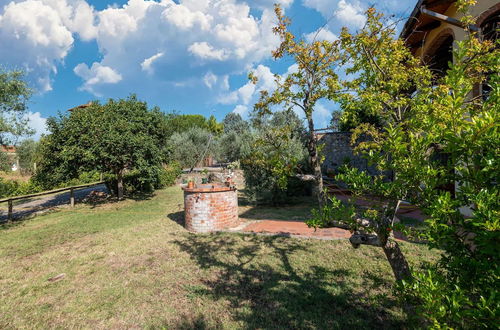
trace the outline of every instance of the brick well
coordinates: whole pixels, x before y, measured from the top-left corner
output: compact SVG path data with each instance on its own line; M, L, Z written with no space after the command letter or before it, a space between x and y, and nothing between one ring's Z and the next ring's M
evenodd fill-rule
M194 232L211 232L234 227L239 224L238 213L238 207L237 192L236 187L213 183L215 184L201 184L191 188L183 187L184 193L185 219L185 225L188 230Z

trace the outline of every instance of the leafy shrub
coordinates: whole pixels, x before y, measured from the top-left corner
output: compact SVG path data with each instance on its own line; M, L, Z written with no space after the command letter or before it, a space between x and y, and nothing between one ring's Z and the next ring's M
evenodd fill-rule
M175 184L175 180L179 177L182 172L181 169L179 162L174 161L169 164L164 166L160 171L159 176L159 180L157 185L156 188L160 188L168 186Z
M416 307L417 315L425 315L426 326L434 328L457 328L462 329L473 328L495 328L496 322L499 316L500 304L498 297L497 289L494 285L495 280L491 277L492 283L486 286L484 290L473 299L467 289L455 283L450 283L449 278L440 270L436 267L431 267L424 272L414 273L414 277L412 281L404 281L398 285L399 296L406 300L402 303L411 303Z
M31 139L27 139L22 141L17 147L16 151L19 161L20 172L28 174L33 174L34 170L34 166L37 149L39 143Z
M220 160L226 162L235 162L241 159L244 155L248 153L250 149L250 142L252 138L250 131L239 133L235 131L231 131L229 132L225 132L220 138L218 142L218 155Z
M219 160L226 162L234 162L240 160L243 156L249 152L251 139L252 138L249 124L238 114L232 112L227 114L223 121L224 131L218 142L218 154Z
M62 183L57 186L59 187L66 187L79 185L96 182L100 181L100 173L97 171L87 171L79 174L78 178L71 179Z
M302 139L302 135L297 134L298 131L296 126L301 124L299 120L296 125L292 125L290 121L284 122L280 122L283 117L280 112L273 118L267 122L259 122L257 131L251 143L251 151L241 161L241 168L243 169L246 184L245 193L250 200L256 202L277 204L284 203L291 194L298 191L296 179L294 175L298 173L299 168L307 162L307 153ZM288 117L295 114L288 113ZM276 117L279 121L273 121Z
M7 180L3 178L0 178L0 198L2 198L18 196L41 192L42 188L38 185L32 181L24 182L13 180Z
M6 152L2 151L0 151L0 171L8 172L12 171L11 170L12 163L10 158Z

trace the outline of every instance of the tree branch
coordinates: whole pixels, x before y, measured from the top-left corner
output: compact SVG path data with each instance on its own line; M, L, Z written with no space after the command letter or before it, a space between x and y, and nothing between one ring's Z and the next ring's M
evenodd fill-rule
M378 236L374 234L361 234L357 233L352 235L349 239L350 242L354 248L358 248L361 244L374 246L381 247L382 245Z

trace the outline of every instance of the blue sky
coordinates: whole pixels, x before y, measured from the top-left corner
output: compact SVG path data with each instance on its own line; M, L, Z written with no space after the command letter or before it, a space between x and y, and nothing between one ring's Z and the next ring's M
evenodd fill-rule
M344 25L353 30L360 28L364 22L363 12L370 6L374 5L387 14L400 18L408 16L417 0L392 0L380 1L346 0L170 0L154 1L135 0L121 1L73 0L0 0L0 64L8 68L21 68L27 71L29 82L37 91L30 104L30 124L38 131L37 136L44 132L45 118L95 99L121 98L133 93L152 106L156 105L166 112L174 110L183 113L213 115L221 121L228 112L235 111L247 117L261 89L273 89L273 73L283 74L293 69L293 62L286 60L277 62L271 59L271 52L279 43L271 30L275 23L273 4L278 1L285 9L286 15L292 18L292 28L295 33L307 39L308 35L323 26L320 36L326 39L334 39ZM319 102L315 116L318 128L327 126L336 104ZM253 70L260 79L256 86L248 83L246 75Z

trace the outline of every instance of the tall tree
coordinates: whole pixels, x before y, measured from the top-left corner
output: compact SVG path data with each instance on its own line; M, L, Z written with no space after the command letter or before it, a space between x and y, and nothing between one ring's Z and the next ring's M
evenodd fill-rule
M19 161L20 170L25 173L30 173L31 175L34 171L34 166L38 143L32 139L26 139L19 143L20 144L16 147L16 151Z
M356 148L360 152L373 147L382 138L389 127L407 124L409 119L414 117L417 109L428 102L431 91L432 72L420 63L405 46L403 41L395 38L395 24L385 25L383 15L371 8L366 12L367 20L365 27L355 34L351 34L345 27L341 33L342 59L347 77L342 83L346 91L338 99L343 109L339 124L357 126L352 140L355 146L357 137L363 135L372 139L361 144ZM384 198L387 202L380 208L372 207L374 211L370 214L371 220L359 220L363 217L351 207L344 209L338 201L323 210L327 213L336 209L341 211L335 215L339 220L341 215L355 221L349 225L334 221L329 223L357 231L350 239L356 247L362 244L370 244L382 247L393 269L396 279L402 279L410 276L410 270L397 242L392 239L391 232L386 230L392 226L401 198L401 186L386 181L394 176L399 177L400 168L388 166L381 159L372 160L384 176L390 174L390 178L377 177L373 179L365 173L361 173L354 179L358 172L350 172L349 176L338 176L338 179L343 179L361 193L373 193L378 189L382 190L386 189ZM369 231L357 230L360 227L369 227ZM374 157L373 151L367 155ZM394 156L389 153L384 153L390 157ZM323 216L318 214L319 219Z
M274 112L272 116L260 117L258 121L254 121L254 129L249 141L250 146L241 159L241 166L244 172L246 189L245 194L252 200L256 202L271 203L275 205L286 202L286 198L290 193L290 183L300 171L307 159L307 153L303 139L303 123L292 110L280 112Z
M229 112L224 118L222 122L223 125L223 129L224 133L234 132L239 133L243 133L250 130L250 126L249 125L241 116L241 115L233 112Z
M143 183L152 183L157 180L162 163L166 160L167 153L165 144L167 131L165 116L158 108L148 109L147 104L140 101L133 95L126 99L111 100L102 105L94 101L90 107L73 110L70 114L61 115L57 118L49 118L48 127L51 134L41 140L41 158L36 177L39 181L57 184L76 177L83 171L90 171L95 170L112 175L116 181L116 189L118 198L122 200L124 192L124 175L128 172L136 172Z
M207 123L207 129L212 133L218 136L219 135L223 132L223 125L222 123L218 123L214 115L211 115L208 120Z
M325 40L308 43L304 40L297 40L296 36L288 29L290 22L289 18L285 17L280 6L276 4L275 11L279 24L272 30L281 40L281 44L272 54L275 59L289 57L293 59L297 65L297 70L284 77L276 76L276 88L273 92L262 90L259 102L255 104L254 109L260 115L270 114L272 106L283 105L286 109L297 108L303 112L307 122L307 145L310 166L314 173L316 185L316 192L319 204L323 205L325 199L321 169L321 158L318 152L318 145L314 130L315 129L313 115L316 103L321 99L326 98L334 99L340 88L336 71L340 60L339 41L331 42ZM256 83L257 78L250 74L250 79Z
M244 155L250 150L250 144L252 139L250 126L247 121L243 120L241 116L238 114L231 112L226 115L222 123L224 131L218 140L218 156L220 161L233 162L241 160Z
M316 213L309 225L320 226L336 226L350 229L353 233L350 240L354 247L369 245L382 247L397 280L406 280L405 289L421 316L436 327L466 328L471 327L496 328L500 306L497 293L499 274L498 244L500 229L500 217L498 175L500 171L500 112L499 103L500 81L498 75L488 76L489 72L500 72L500 52L491 42L482 42L472 33L467 40L458 42L454 54L454 62L443 78L436 80L433 88L423 85L409 99L408 91L412 85L406 85L405 71L398 73L402 66L410 69L414 62L400 41L382 38L370 39L375 35L380 35L380 16L370 9L366 31L354 36L343 35L347 45L360 45L361 55L352 61L364 73L359 76L360 92L365 93L363 87L367 86L366 97L357 95L364 105L386 115L387 124L381 130L366 124L355 129L354 140L361 135L370 136L370 140L358 144L357 149L383 172L396 170L396 175L391 181L382 175L374 177L355 169L347 169L338 178L348 184L355 194L368 194L378 197L378 201L367 207L358 207L354 202L346 204L332 198L330 203ZM441 260L423 273L412 274L404 256L392 234L395 229L428 241L431 247L439 248L443 252ZM397 222L396 212L402 199L422 209L429 218L418 233ZM479 97L472 98L474 87L487 81L491 89L485 102ZM424 81L430 84L428 68L413 69L414 74L421 74L411 78L416 86ZM459 1L458 8L464 13L463 22L466 27L471 21L466 13L468 1ZM457 188L453 194L440 188L448 182L455 182ZM370 77L376 74L387 75L387 80L379 84ZM377 47L387 47L391 52L380 51L374 56ZM362 47L372 50L364 53ZM382 94L373 94L377 88ZM446 155L446 161L442 161L441 155Z
M204 157L213 156L216 148L216 142L212 133L205 128L197 127L193 127L183 132L174 133L167 142L170 148L172 159L179 162L183 168L193 168L203 161Z
M404 41L396 38L396 23L385 20L383 14L377 12L372 8L366 11L367 21L364 27L356 34L350 33L347 28L343 28L340 38L340 44L343 50L342 58L343 66L346 70L346 78L342 83L347 93L342 93L338 100L343 110L339 122L341 130L352 129L363 123L379 129L389 124L405 121L406 116L410 115L413 108L424 101L430 91L432 76L431 69L421 65L420 59L414 57L404 45Z
M26 117L27 103L33 92L24 79L24 72L19 70L9 71L1 67L0 68L0 144L7 144L12 142L9 137L31 134L32 130L28 126L28 122Z

